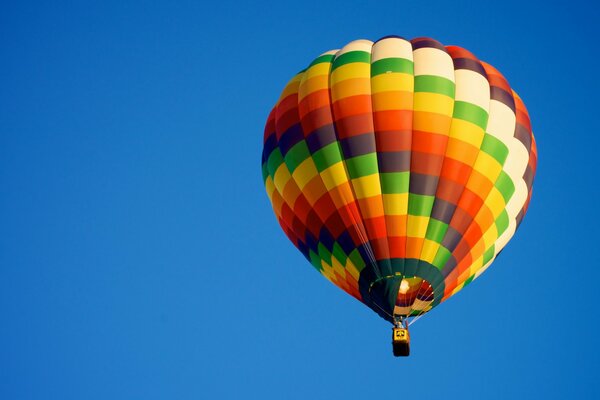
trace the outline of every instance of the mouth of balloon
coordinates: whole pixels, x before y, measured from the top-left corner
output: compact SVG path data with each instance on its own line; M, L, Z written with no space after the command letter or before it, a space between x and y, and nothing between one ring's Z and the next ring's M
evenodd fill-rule
M432 285L427 281L419 277L413 277L411 278L403 278L400 283L396 299L394 310L394 314L397 315L408 316L421 314L428 311L431 307L434 297Z
M423 278L418 276L409 277L400 275L391 275L380 278L372 285L370 290L371 298L381 309L392 311L393 316L416 316L424 313L428 311L432 308L434 302L435 296L434 290L430 282Z

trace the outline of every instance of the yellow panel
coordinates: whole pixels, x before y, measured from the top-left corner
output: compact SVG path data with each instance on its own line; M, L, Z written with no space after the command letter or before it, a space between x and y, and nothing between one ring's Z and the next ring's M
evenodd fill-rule
M407 237L424 238L426 233L426 232L429 221L429 217L409 215L407 225Z
M329 190L343 183L349 181L344 167L343 160L337 163L332 165L326 169L321 172L321 176L324 182L326 188Z
M425 92L414 92L414 103L413 107L414 111L420 111L431 112L449 116L452 116L454 104L454 100L447 96L441 94Z
M357 78L346 80L336 85L332 85L331 96L333 102L348 97L359 95L371 95L370 78Z
M384 209L386 215L406 215L408 208L408 193L403 193L401 194L383 194Z
M332 86L347 79L360 78L370 77L370 64L366 63L358 62L346 64L335 69L331 74L331 82Z
M498 162L498 161L488 154L484 152L480 152L476 161L473 168L488 178L491 182L495 182L501 171L502 167Z
M503 197L499 191L494 187L493 187L485 202L486 205L488 206L494 217L496 220L504 209L506 205Z
M434 241L427 239L425 239L421 253L421 259L430 263L433 263L433 261L436 255L438 250L439 250L440 244Z
M453 119L451 127L450 136L457 139L470 144L476 147L476 148L480 148L482 142L484 137L484 131L478 126L470 122L459 119Z
M352 179L352 183L357 199L362 199L378 195L381 195L381 190L379 178L379 174L375 173L370 175Z
M331 67L331 63L329 62L322 62L312 66L306 71L305 72L308 76L313 77L313 76L322 75L329 76L330 71Z
M498 233L495 224L492 224L486 231L483 235L482 238L484 245L486 249L490 247L498 239Z
M334 275L333 268L327 264L324 260L321 260L321 264L322 268L321 272L323 276L324 276L333 283L335 284L334 279Z
M344 267L341 264L333 255L332 257L332 265L335 272L344 277L346 275Z
M399 91L414 92L414 79L412 75L404 73L388 73L377 75L371 78L372 92L377 93L388 91Z
M277 169L274 175L274 183L279 192L283 194L285 186L291 177L289 170L286 164L282 163Z
M356 267L349 258L348 258L346 262L346 271L358 282L360 275L360 273Z
M308 158L302 162L295 170L292 175L294 179L298 185L298 187L302 190L307 183L314 177L319 173L317 171L313 161L311 158Z
M271 178L272 177L267 177L266 181L265 182L265 186L268 196L272 203L272 197L273 193L275 190L276 189Z
M469 276L473 274L480 268L483 266L483 255L482 255L478 257L477 258L472 264L470 268L471 268L471 272L469 275Z

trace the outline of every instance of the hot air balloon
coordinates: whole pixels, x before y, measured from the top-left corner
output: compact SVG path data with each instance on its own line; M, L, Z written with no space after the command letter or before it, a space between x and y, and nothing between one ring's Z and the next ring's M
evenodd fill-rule
M264 133L262 172L267 193L280 226L289 239L321 275L393 324L393 349L396 356L409 354L408 324L431 310L469 284L487 269L514 234L528 209L537 162L537 152L528 113L522 101L499 71L463 48L444 45L430 38L405 39L398 36L387 36L375 42L358 40L318 57L290 80L268 117Z

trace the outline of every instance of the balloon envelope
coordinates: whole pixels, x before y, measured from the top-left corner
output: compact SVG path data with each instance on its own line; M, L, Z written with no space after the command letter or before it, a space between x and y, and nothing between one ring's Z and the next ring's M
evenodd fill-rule
M391 322L394 315L411 316L423 314L461 290L488 267L514 234L528 208L537 161L537 152L528 114L524 104L499 72L464 49L454 46L445 46L430 38L405 39L391 35L376 42L358 40L318 57L288 83L269 116L265 127L262 166L264 183L278 221L290 240L320 273L336 285Z

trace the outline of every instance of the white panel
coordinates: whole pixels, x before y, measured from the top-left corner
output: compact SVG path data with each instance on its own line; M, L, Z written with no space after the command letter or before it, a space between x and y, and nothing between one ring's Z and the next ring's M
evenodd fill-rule
M413 57L412 46L410 42L406 40L398 38L387 38L373 44L372 63L378 60L388 58L404 58L412 61Z
M454 82L455 80L454 71L454 67L452 59L446 52L438 49L428 47L424 47L413 51L414 63L414 72L415 76L422 75L431 75L444 77Z
M480 74L470 70L462 69L455 71L456 89L455 100L460 101L468 102L476 105L487 111L490 106L490 89L488 81Z

